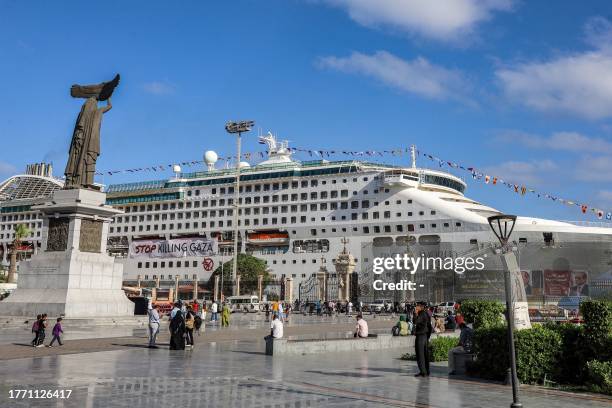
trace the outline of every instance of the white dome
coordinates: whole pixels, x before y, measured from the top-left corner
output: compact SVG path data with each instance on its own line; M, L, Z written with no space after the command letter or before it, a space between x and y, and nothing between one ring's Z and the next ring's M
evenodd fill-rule
M239 167L242 168L246 168L250 167L250 164L249 163L245 161L242 161L239 163Z
M178 173L182 172L181 171L181 169L180 165L173 165L173 172Z
M206 151L204 155L204 160L206 164L213 164L217 162L218 160L218 156L216 152L212 151Z

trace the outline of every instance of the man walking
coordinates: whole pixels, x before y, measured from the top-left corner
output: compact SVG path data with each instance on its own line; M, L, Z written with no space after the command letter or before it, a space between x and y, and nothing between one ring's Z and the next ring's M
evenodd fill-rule
M416 377L420 376L425 377L429 376L429 356L428 343L432 330L431 321L429 315L425 309L425 302L419 302L416 308L415 331L416 338L415 341L415 349L419 371L415 376Z
M211 306L211 321L217 321L218 319L218 305L216 301L213 301L212 305Z
M149 304L148 314L149 320L149 343L148 348L157 348L156 343L156 338L159 332L160 324L160 318L159 313L157 309L157 305L153 305Z

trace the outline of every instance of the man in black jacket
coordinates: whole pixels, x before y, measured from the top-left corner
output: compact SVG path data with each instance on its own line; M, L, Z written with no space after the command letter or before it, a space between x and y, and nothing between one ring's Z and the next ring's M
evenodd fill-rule
M426 303L422 302L419 302L416 307L415 330L415 349L419 371L415 376L416 377L420 376L425 377L429 376L429 356L428 343L432 330L430 317L426 310Z

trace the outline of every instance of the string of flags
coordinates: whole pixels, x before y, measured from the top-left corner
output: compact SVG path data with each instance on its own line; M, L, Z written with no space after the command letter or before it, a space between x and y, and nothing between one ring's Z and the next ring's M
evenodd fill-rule
M590 211L599 219L605 219L612 222L612 211L607 211L573 200L566 199L555 195L539 191L524 185L506 181L496 176L483 173L473 166L465 166L459 163L442 159L429 153L417 149L416 154L424 157L437 164L439 168L448 167L469 173L474 180L483 182L488 185L503 185L515 193L525 196L529 193L541 199L546 199L566 205L578 207L584 215ZM312 149L288 147L287 151L294 153L303 153L315 158L323 158L340 155L355 157L370 157L401 156L410 154L410 147L381 150L366 150L362 151L342 150ZM130 174L142 172L161 172L172 170L175 165L188 167L205 164L203 160L194 160L175 163L163 164L119 170L98 171L95 175L104 176L112 176L118 174ZM263 159L268 156L268 151L258 151L256 152L248 152L241 154L241 158L247 161L257 158ZM217 158L219 162L228 164L236 161L236 155Z

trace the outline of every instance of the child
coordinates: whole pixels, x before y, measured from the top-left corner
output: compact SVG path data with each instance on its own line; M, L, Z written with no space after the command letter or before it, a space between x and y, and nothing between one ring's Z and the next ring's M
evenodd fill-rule
M61 324L62 318L60 317L61 318L57 318L57 321L52 330L52 333L53 337L48 347L53 347L53 343L57 340L60 346L64 345L61 341L60 335L63 333L63 329Z
M36 347L38 343L38 340L39 322L41 318L41 314L37 315L36 320L33 324L32 327L32 333L36 334L35 335L35 336L31 343L33 347Z
M45 345L43 344L45 337L45 333L47 325L47 314L42 314L40 319L38 321L38 327L36 343L35 347L42 347Z

